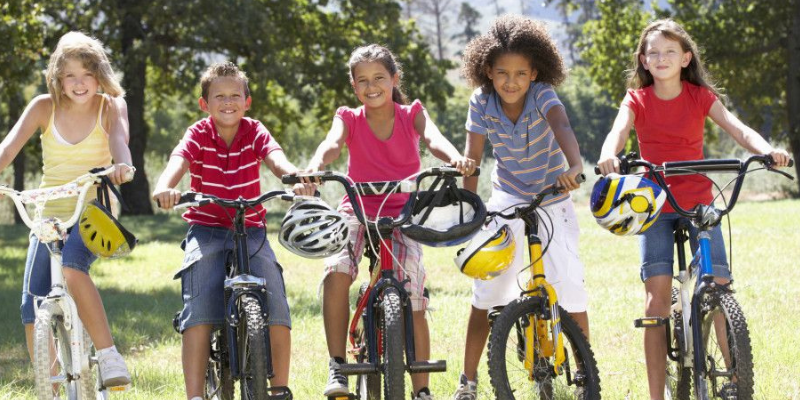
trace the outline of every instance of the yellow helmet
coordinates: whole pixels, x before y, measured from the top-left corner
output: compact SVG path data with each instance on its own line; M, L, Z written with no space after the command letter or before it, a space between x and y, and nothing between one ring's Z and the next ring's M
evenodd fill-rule
M105 206L95 199L87 205L82 214L79 221L79 232L83 240L85 246L98 257L111 258L121 257L128 254L135 247L137 240L133 234L126 230L108 210Z
M454 260L461 272L470 277L483 280L491 280L503 272L509 267L515 256L515 242L512 234L507 224L494 228L483 228L474 236L466 247L458 251L457 256Z

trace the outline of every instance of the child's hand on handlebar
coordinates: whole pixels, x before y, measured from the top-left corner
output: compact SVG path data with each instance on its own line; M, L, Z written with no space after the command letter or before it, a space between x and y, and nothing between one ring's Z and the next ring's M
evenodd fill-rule
M461 156L451 159L450 165L455 168L465 177L471 176L475 172L476 166L476 162L473 160L464 156Z
M577 178L580 174L581 176L583 170L581 165L577 165L570 168L564 173L557 177L557 185L563 188L568 191L571 191L580 188L580 183Z
M152 197L156 202L159 208L167 210L170 209L177 204L180 200L181 192L173 188L169 188L165 189L156 189L154 192Z
M783 149L774 149L768 153L772 158L774 162L773 166L778 167L786 167L789 165L790 157L787 151Z
M597 167L599 168L601 174L604 176L608 175L612 173L620 173L620 160L615 156L605 157L601 155L601 156L597 163Z
M133 180L135 169L134 167L125 163L118 163L114 165L114 171L108 175L109 180L115 185L120 185L127 182Z
M292 189L295 195L308 196L314 196L317 189L317 184L310 182L310 178L301 178L305 180L309 180L309 182L304 182L295 184Z

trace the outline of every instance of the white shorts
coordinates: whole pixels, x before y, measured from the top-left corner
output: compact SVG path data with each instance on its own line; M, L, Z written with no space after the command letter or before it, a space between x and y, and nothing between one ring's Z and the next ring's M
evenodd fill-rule
M542 241L543 250L548 244L548 239L553 235L543 259L547 281L554 287L558 296L558 302L568 312L582 312L587 310L588 297L585 289L583 265L578 256L578 240L580 232L571 198L563 201L540 208L539 236ZM474 280L472 304L475 308L487 310L495 306L505 305L518 298L530 275L529 270L523 270L529 263L526 237L524 231L524 224L520 219L510 220L495 218L494 224L509 224L516 243L514 260L508 270L493 280ZM486 206L489 211L503 210L512 205L527 202L507 193L494 190ZM540 214L545 211L550 218Z

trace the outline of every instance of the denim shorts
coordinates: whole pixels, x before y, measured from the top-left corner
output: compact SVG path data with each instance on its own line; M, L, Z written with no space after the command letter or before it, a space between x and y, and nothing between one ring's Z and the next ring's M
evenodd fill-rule
M186 238L181 245L185 252L183 267L174 277L181 279L183 306L179 316L179 328L181 332L195 325L214 325L220 327L225 323L224 282L226 275L226 261L230 260L233 254L233 231L227 228L206 226L194 224L189 227ZM247 246L251 255L249 261L251 275L264 278L266 282L268 309L269 315L268 324L291 327L291 323L281 266L277 263L274 253L265 237L264 228L247 228L248 237Z
M678 221L687 219L676 213L662 213L649 229L639 236L641 260L641 278L643 282L652 276L674 275L673 265L675 252L674 227ZM710 232L712 267L714 276L722 278L733 279L728 264L724 241L720 225L716 225ZM686 220L689 230L691 252L685 255L689 258L696 252L698 245L697 237L698 229Z
M52 286L50 270L50 254L45 244L41 243L35 235L31 233L29 237L30 242L27 255L23 281L21 308L22 324L31 324L35 322L34 301L34 296L46 296ZM69 234L66 240L62 252L62 265L88 274L90 265L98 258L86 248L79 234Z

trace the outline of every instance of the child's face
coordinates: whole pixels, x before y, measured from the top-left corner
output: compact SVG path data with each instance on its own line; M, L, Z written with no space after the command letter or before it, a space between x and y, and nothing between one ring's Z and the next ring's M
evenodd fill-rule
M487 75L492 82L494 89L500 97L503 103L510 105L524 104L525 96L530 86L530 83L535 80L537 73L527 58L519 54L513 53L506 53L497 57L494 64L487 71Z
M249 109L251 104L251 98L245 96L244 86L242 81L234 77L225 77L214 78L208 89L208 99L200 98L199 101L200 108L211 116L218 128L231 127L236 127Z
M73 59L67 59L62 72L59 78L61 82L61 86L64 94L68 99L77 104L85 104L93 99L99 88L99 82L92 72L86 69L81 61Z
M673 79L680 79L680 75L681 69L689 65L692 55L690 51L684 52L679 41L670 39L666 37L660 32L656 32L648 36L646 41L645 52L639 56L640 61L643 67L650 72L656 81L661 81Z
M391 103L393 90L399 79L398 74L392 75L382 63L377 62L363 62L356 65L353 70L353 80L352 84L355 92L358 98L365 106L375 108Z

